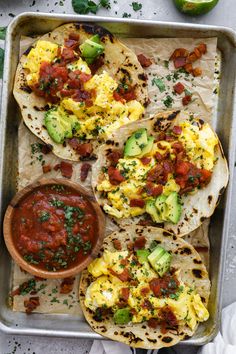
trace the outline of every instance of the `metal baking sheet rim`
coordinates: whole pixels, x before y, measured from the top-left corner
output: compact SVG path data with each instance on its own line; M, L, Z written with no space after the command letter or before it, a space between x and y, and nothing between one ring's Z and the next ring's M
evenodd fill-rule
M190 33L193 31L199 31L199 34L206 31L212 31L226 35L234 48L236 48L236 33L231 29L226 27L191 24L142 20L134 20L108 17L73 15L38 13L25 12L15 17L8 27L6 38L5 59L2 95L1 118L0 124L1 132L5 131L6 126L8 97L11 93L9 89L10 81L11 66L9 65L12 52L12 36L19 25L23 22L35 19L48 20L58 20L62 23L78 21L85 22L101 22L127 24L135 24L143 26L157 26L162 29L169 28L182 30ZM72 337L92 339L99 339L103 337L93 332L83 332L47 329L19 328L11 328L0 321L0 330L7 334L14 334L46 336L65 337ZM218 291L218 296L217 323L209 335L199 338L182 341L181 344L192 345L202 345L212 340L218 332L219 326L219 315L221 311L222 303L222 286ZM222 237L222 243L226 244L227 240L230 218L230 209L232 194L232 188L233 180L231 177L226 194L226 209ZM231 127L231 134L229 138L229 154L228 159L230 172L233 174L235 149L235 141L233 138L233 132L236 128L235 118L233 119ZM222 284L226 251L226 247L221 248L220 265L220 276L218 280L218 284ZM5 136L2 134L0 150L0 176L2 182L3 172L3 151L5 144ZM233 113L235 114L236 110L235 89L234 94ZM1 194L2 190L0 190L0 198ZM2 206L0 204L0 212Z

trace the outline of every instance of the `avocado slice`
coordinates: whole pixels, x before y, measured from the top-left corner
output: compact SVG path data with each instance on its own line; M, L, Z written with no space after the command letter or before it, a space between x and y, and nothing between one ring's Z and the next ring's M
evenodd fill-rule
M121 308L123 309L119 309L115 312L113 317L115 324L122 325L127 324L132 320L132 316L129 308Z
M146 212L151 216L153 221L157 223L161 223L164 221L161 218L155 205L155 200L153 199L151 199L146 202Z
M85 40L86 41L82 44L80 46L81 55L85 60L88 64L92 64L96 58L104 52L104 47L101 43L100 45L100 39L99 35L95 35L89 39Z
M172 223L177 224L180 219L182 211L182 207L179 201L179 197L177 192L172 192L166 199L165 201L167 209L166 212L166 216Z
M167 220L166 213L167 213L167 209L166 202L167 196L166 196L163 194L157 197L155 202L155 206L157 209L159 215L161 216L162 220Z
M140 249L142 250L136 250L136 254L138 258L138 261L141 263L147 262L148 260L148 256L150 255L150 251L145 249Z
M158 274L161 278L170 268L171 259L172 257L170 253L169 253L163 248L159 246L158 245L148 257L148 260L153 268Z
M148 255L148 260L153 267L154 268L156 263L157 263L160 258L164 255L166 251L162 247L158 246L150 253L149 257Z
M49 136L51 137L53 141L59 144L63 142L65 138L72 138L74 130L78 131L80 126L77 117L73 115L70 115L56 107L51 108L53 109L48 110L45 114L44 119L44 123L48 132Z
M147 143L142 150L141 154L137 157L141 157L140 158L151 152L153 146L154 140L155 140L153 136L149 136L147 139Z
M172 257L170 253L166 252L165 253L160 259L159 259L155 265L154 269L155 269L159 276L162 277L165 273L169 271Z
M124 152L124 156L127 157L131 157L138 156L142 153L142 149L147 145L148 140L147 136L147 132L145 128L141 128L132 134L127 140L125 144Z

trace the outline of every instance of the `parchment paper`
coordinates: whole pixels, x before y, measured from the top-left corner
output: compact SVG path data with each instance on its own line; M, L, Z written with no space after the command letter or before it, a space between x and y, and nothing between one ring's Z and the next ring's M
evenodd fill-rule
M153 63L146 71L148 78L148 86L150 99L151 101L146 110L147 116L159 111L167 109L164 102L168 94L173 100L172 105L168 109L172 108L185 109L211 123L213 116L213 109L215 102L214 92L216 84L214 77L215 66L217 55L216 46L217 42L216 38L193 39L189 38L181 39L142 39L133 38L121 40L138 54L143 54L151 59ZM61 162L61 160L52 154L43 155L41 160L40 153L31 154L31 145L40 142L21 122L20 124L18 137L19 141L19 171L18 190L40 178L61 177L60 171L53 170L47 174L43 174L42 168L42 159L52 167ZM61 280L49 280L37 281L37 289L42 285L42 289L36 294L40 299L40 305L35 312L44 313L63 313L81 316L81 312L77 297L79 277L77 275L72 292L68 295L59 294L59 287ZM169 58L175 49L181 47L185 48L191 51L201 42L207 43L207 52L201 59L194 63L194 67L200 67L204 74L200 77L195 77L180 72L177 79L174 79L174 67L172 61L167 65ZM209 251L208 228L209 222L207 219L201 227L184 238L195 247L201 247L200 254L207 267L209 263ZM192 95L192 101L187 107L183 107L182 102L183 95L175 95L173 91L173 86L180 81ZM25 281L30 280L32 276L20 270L18 266L14 265L12 284L13 290ZM81 163L75 162L73 165L73 171L72 180L82 185L92 193L90 185L90 172L85 182L81 184L80 177L80 173ZM29 294L25 295L16 295L13 299L13 310L25 312L24 300L30 298ZM21 55L35 39L23 37L21 43ZM162 80L166 89L162 94L159 89L153 82L154 77ZM108 234L116 229L116 227L107 216L106 234Z

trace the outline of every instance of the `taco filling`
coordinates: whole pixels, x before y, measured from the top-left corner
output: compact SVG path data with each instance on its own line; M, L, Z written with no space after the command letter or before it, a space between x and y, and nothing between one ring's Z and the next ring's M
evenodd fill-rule
M182 212L183 196L196 193L199 189L203 189L210 183L214 166L217 160L215 149L218 143L218 139L207 123L202 124L198 121L189 119L182 121L166 130L155 134L148 133L146 128L140 128L133 132L125 142L123 150L114 150L107 154L107 164L102 167L103 176L96 187L97 192L107 201L102 205L105 212L119 219L146 214L150 216L155 223L162 223L166 221L175 224L179 222Z
M144 111L142 104L138 102L136 92L130 75L125 75L120 81L115 79L105 70L97 74L96 71L104 65L104 46L97 33L82 42L78 34L72 32L65 38L63 46L44 40L39 40L35 47L31 49L23 65L27 73L26 78L27 86L38 96L44 98L48 105L48 109L45 113L43 123L51 139L58 144L63 144L65 140L76 137L82 140L88 139L107 138L114 130L123 125L141 118ZM72 140L72 145L76 143Z
M162 345L158 338L165 336L170 339L167 343L177 343L185 334L192 335L196 329L199 322L205 322L209 317L207 306L210 284L207 272L199 256L192 246L181 239L177 241L174 235L160 229L150 227L146 228L134 226L124 230L120 230L108 236L104 243L104 252L90 264L87 270L83 272L80 287L81 305L86 318L95 330L110 338L123 341L138 347L150 347L157 348L163 346L164 338ZM133 337L128 336L129 331L133 333ZM134 342L137 336L141 342ZM140 330L146 327L146 331ZM127 341L131 338L131 342Z

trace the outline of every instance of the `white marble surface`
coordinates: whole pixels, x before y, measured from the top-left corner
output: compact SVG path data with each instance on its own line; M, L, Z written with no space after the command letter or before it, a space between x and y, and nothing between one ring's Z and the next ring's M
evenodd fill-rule
M138 0L137 2L142 4L142 10L134 12L131 6L132 0L111 0L111 10L99 10L98 15L121 17L125 12L131 14L131 18L181 22L186 22L227 26L236 30L236 0L220 0L216 8L208 14L203 16L190 18L179 13L175 8L171 0ZM88 354L92 341L86 340L55 338L14 336L5 335L0 333L0 354L63 354ZM37 0L0 0L0 27L8 24L13 16L25 11L37 11L61 13L74 13L71 4L71 0L55 0L51 1ZM227 259L224 277L223 290L223 304L226 305L236 300L236 224L230 226L229 241L227 247ZM177 346L173 348L160 351L160 354L167 353L188 354L197 353L197 348L182 346ZM235 205L233 210L236 210L236 198L233 198ZM236 193L236 184L235 182L233 197Z

